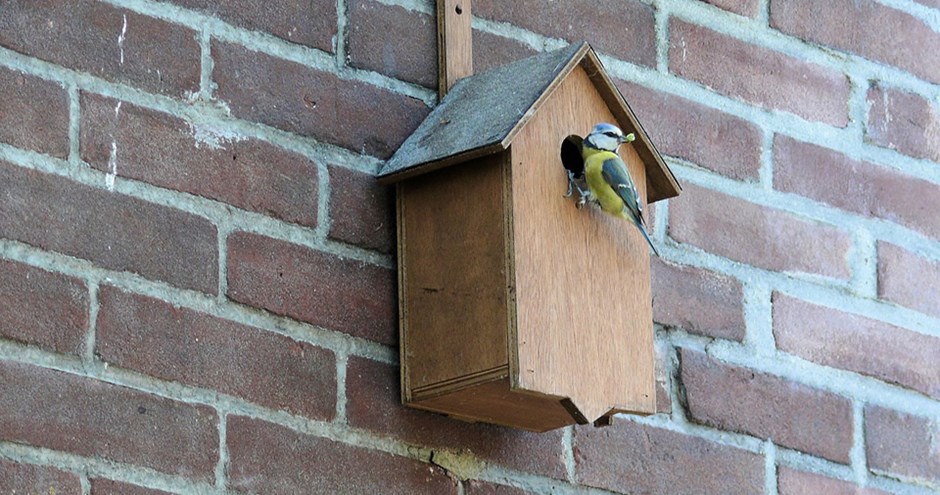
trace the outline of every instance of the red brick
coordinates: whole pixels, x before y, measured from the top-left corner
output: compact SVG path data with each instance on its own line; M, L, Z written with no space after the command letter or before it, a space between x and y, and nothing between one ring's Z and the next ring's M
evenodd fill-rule
M866 216L876 217L902 224L936 238L940 238L940 217L933 212L940 210L940 186L926 181L907 176L888 168L870 163L853 160L837 152L777 135L774 140L775 169L774 186L778 190L795 193Z
M101 171L109 172L113 152L116 175L225 202L237 207L308 226L316 226L318 185L317 166L304 156L284 150L254 138L224 138L228 131L202 128L167 114L92 94L83 93L81 119L81 158Z
M778 491L780 495L805 495L809 494L842 495L888 495L887 492L871 488L863 488L855 485L850 482L829 478L821 475L792 469L781 465L778 469Z
M878 289L879 297L933 316L940 317L940 287L937 283L940 278L940 262L931 261L904 249L886 242L878 242Z
M869 111L866 133L867 140L881 146L897 150L908 155L940 162L940 109L936 103L911 93L876 85L871 87L867 95Z
M331 185L330 208L331 221L329 234L331 238L386 253L392 252L395 244L394 189L378 184L374 176L334 166L329 171Z
M172 2L188 8L197 10L240 27L254 31L263 31L291 42L305 45L333 52L333 40L337 33L336 1L332 0L311 0L300 2L285 0L230 0L223 2L211 0L172 0Z
M654 321L663 325L682 328L696 334L739 341L743 341L745 335L742 284L734 278L697 268L672 264L657 258L651 261L652 275L653 311Z
M389 76L431 88L437 88L437 56L436 21L433 16L369 0L351 0L347 5L347 31L348 41L347 55L350 66L376 71ZM388 33L397 33L391 38Z
M347 55L351 66L376 71L389 76L435 89L437 88L437 53L436 20L430 15L369 0L354 0L349 3L347 24L348 42ZM535 54L533 49L515 40L486 32L475 30L472 38L473 65L475 74ZM386 36L390 32L397 32L395 37ZM401 31L401 26L408 26L407 31Z
M894 383L940 398L940 369L936 365L940 350L940 338L932 337L866 318L815 305L777 293L773 297L774 334L778 348L817 363L863 374Z
M473 15L492 20L510 23L522 28L555 38L560 38L573 42L589 40L594 48L623 60L650 67L655 66L656 50L654 8L635 0L625 0L614 2L600 2L589 0L575 0L563 2L548 0L518 0L510 2L498 0L475 0L472 7Z
M142 487L126 483L110 480L97 478L99 479L91 479L91 495L172 495L168 492Z
M182 403L115 385L21 363L0 362L0 436L0 440L25 444L154 469L160 472L208 481L214 479L213 471L218 458L218 439L217 416L210 408Z
M690 419L706 425L772 440L777 444L847 464L853 439L852 403L849 399L827 392L781 378L739 367L726 365L699 352L681 349L681 379L685 390Z
M60 158L67 158L69 150L69 100L65 89L59 84L5 68L0 67L0 141L17 147L51 155Z
M851 87L846 76L836 71L745 42L704 28L674 19L670 21L669 70L682 77L697 81L719 92L764 108L780 110L793 113L808 120L818 121L841 127L848 124L848 99Z
M463 423L440 415L403 407L399 397L399 367L350 356L347 371L347 412L349 425L398 438L408 443L470 453L486 461L521 471L564 479L566 473L562 454L562 432L534 433L492 425Z
M214 42L212 47L215 63L213 74L218 87L217 96L226 103L236 117L254 121L383 158L388 158L422 121L430 110L422 101L355 80L343 80L333 74L226 43Z
M528 57L537 53L533 48L514 39L500 36L486 32L474 30L472 43L473 51L473 65L475 73L480 73Z
M732 495L763 493L764 477L764 461L763 456L680 433L627 421L618 421L612 426L600 429L589 427L575 428L574 453L579 483L620 492L659 495L683 493Z
M301 246L253 234L239 232L228 237L228 295L236 301L262 308L274 313L291 317L330 329L392 345L397 341L396 292L394 273L387 269L309 249Z
M319 494L359 493L407 494L457 494L456 486L442 469L410 459L340 443L324 438L305 435L271 423L244 417L230 416L227 421L227 439L229 450L228 487L235 490L275 495L304 493Z
M177 97L198 91L200 75L200 53L196 32L184 27L103 3L86 0L63 2L53 0L27 1L4 7L4 15L0 17L0 45L21 53L112 81L131 85L148 91Z
M466 495L533 495L535 493L519 488L473 480L472 480L464 484Z
M336 389L336 364L332 352L279 335L218 318L189 309L175 307L166 302L105 286L101 288L96 339L98 356L106 362L143 373L156 378L219 391L249 400L263 406L317 419L328 420L335 415Z
M752 18L756 17L759 10L759 0L704 0L705 2L716 6L722 9L745 16Z
M81 351L88 324L89 301L87 288L81 280L49 272L23 264L0 260L0 336L60 353L78 355Z
M164 281L180 287L216 294L218 270L216 229L209 221L191 214L119 194L73 182L65 178L22 168L0 161L0 197L4 198L5 213L0 216L0 236L91 261L107 269L135 272L145 277Z
M653 140L660 152L699 164L705 168L735 179L753 181L758 178L762 143L762 131L754 124L690 100L623 81L617 81L617 85Z
M758 205L717 192L685 184L682 196L670 201L669 235L678 242L688 243L730 259L773 271L813 273L835 278L848 279L850 274L845 256L852 243L848 233L835 227L803 219L778 210Z
M770 19L772 27L814 43L858 54L866 58L890 64L909 71L932 82L940 82L940 36L921 20L911 15L870 0L776 0L771 2Z
M935 484L940 483L940 449L937 444L940 440L940 423L935 419L915 416L874 405L870 405L865 408L865 428L867 464L872 471L886 473L890 475L926 480Z
M0 493L11 494L23 493L28 494L80 495L82 491L79 475L63 471L51 467L25 464L18 464L11 461L0 459Z

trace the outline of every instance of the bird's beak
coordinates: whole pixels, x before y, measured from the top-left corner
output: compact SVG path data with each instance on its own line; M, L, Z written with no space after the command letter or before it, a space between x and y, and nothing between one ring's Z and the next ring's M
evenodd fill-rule
M619 142L622 144L631 142L635 140L635 134L633 133L629 133L625 135L624 135L619 138Z

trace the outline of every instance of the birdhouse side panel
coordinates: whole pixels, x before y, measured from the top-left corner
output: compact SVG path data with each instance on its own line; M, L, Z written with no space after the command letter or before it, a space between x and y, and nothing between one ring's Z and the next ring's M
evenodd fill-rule
M589 422L614 409L651 414L655 410L653 337L648 244L629 221L608 216L595 207L576 208L574 199L563 197L568 183L559 155L561 142L570 134L585 135L598 121L618 124L583 68L578 67L566 78L512 144L513 240L517 307L517 320L511 343L511 363L514 387L530 392L570 398ZM619 150L645 203L646 191L645 166L629 143Z
M402 311L401 336L404 396L406 400L415 395L432 395L448 388L458 388L477 381L508 376L507 326L508 316L506 269L507 248L504 191L506 180L507 154L496 154L404 181L399 192L399 229Z

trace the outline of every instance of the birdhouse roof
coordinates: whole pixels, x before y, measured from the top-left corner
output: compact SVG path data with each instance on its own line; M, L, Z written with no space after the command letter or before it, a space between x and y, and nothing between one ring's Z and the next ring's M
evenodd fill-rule
M456 83L440 103L386 163L379 174L379 180L386 183L394 182L475 158L506 150L519 133L563 80L579 65L583 67L624 132L634 132L637 138L633 145L647 168L648 203L678 195L681 188L626 101L610 79L593 49L585 41L554 51L544 52L510 64L462 79Z

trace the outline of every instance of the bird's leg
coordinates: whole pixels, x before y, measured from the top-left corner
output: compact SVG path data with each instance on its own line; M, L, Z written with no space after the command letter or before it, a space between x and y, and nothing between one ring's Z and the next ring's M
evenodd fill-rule
M575 178L573 172L567 170L568 184L568 188L566 193L563 197L571 197L575 188L577 188L575 182ZM578 189L580 193L580 188L578 188Z
M590 190L585 190L576 185L580 197L577 203L578 209L583 208L588 201L594 201L595 199L593 195Z

